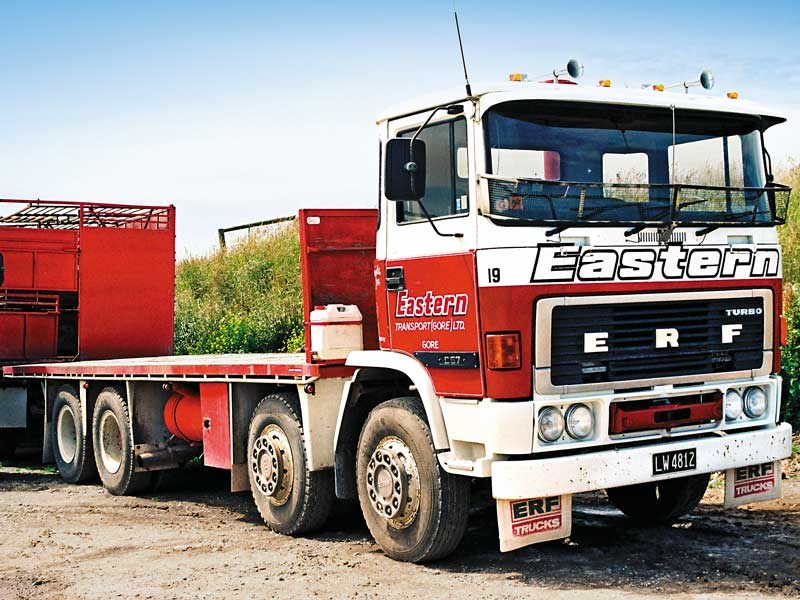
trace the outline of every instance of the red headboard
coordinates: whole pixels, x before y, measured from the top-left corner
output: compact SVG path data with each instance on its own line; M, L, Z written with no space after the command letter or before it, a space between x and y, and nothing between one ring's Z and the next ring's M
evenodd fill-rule
M311 361L309 314L315 307L333 303L357 305L363 317L363 340L365 349L378 349L378 342L374 276L375 244L378 213L376 209L304 209L299 212L298 220L300 233L301 260L306 347L307 360Z

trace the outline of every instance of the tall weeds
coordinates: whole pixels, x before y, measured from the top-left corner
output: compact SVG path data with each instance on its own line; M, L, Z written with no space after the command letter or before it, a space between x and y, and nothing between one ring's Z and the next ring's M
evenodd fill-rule
M296 225L291 224L269 234L255 235L225 251L218 251L209 256L186 259L178 264L176 275L175 349L177 353L190 354L295 351L303 346L301 288L299 258L299 240Z
M776 181L789 185L793 188L786 224L779 228L779 237L783 252L784 302L784 315L787 320L787 343L782 352L782 373L784 380L782 404L782 418L793 424L795 428L800 427L800 298L798 294L800 287L800 162L793 160L781 165L776 174Z

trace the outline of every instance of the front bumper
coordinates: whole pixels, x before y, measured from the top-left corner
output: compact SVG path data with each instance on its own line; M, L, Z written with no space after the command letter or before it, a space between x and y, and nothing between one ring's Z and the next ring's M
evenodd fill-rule
M565 456L519 461L496 461L491 466L492 490L494 498L512 500L572 494L725 470L732 468L770 462L788 457L791 453L791 426L785 422L774 427L746 432L716 433L709 437L677 440L634 447ZM697 469L653 477L652 472L652 455L656 453L691 448L697 449Z

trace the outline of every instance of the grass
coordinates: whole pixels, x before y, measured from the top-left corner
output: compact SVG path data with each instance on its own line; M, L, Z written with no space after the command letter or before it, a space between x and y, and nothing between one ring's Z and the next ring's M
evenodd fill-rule
M779 228L779 235L783 253L783 273L785 281L792 283L800 283L800 162L791 159L779 167L776 173L776 181L793 187L786 224Z
M225 251L217 251L207 256L190 258L178 263L176 273L175 353L182 354L229 353L298 351L303 345L302 311L298 232L295 224L291 223L267 234L254 235Z

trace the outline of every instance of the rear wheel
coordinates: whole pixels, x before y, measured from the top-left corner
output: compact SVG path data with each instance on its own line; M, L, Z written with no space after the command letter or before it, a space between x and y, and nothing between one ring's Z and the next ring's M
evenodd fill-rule
M92 437L84 432L81 402L76 391L70 386L63 386L59 390L53 405L50 424L50 429L55 461L61 477L69 483L82 483L92 480L97 474L93 453Z
M130 419L126 402L114 388L106 388L99 394L95 405L93 421L93 436L95 460L100 477L105 488L114 495L134 495L148 489L153 477L152 472L136 472L135 468Z
M645 525L669 524L692 511L700 502L708 486L710 474L701 474L687 477L616 488L606 490L609 499L614 506L638 523Z
M382 403L370 412L360 435L357 457L357 488L362 512L372 535L387 555L399 561L424 562L440 559L454 551L463 537L467 524L470 490L468 478L447 474L439 464L424 412L417 398L400 398Z
M277 393L268 396L261 401L255 410L249 427L248 444L248 472L251 491L258 510L266 524L274 531L290 535L303 534L322 527L329 516L334 497L333 470L328 470L312 472L308 470L303 435L302 423L298 416L295 399L291 394Z

